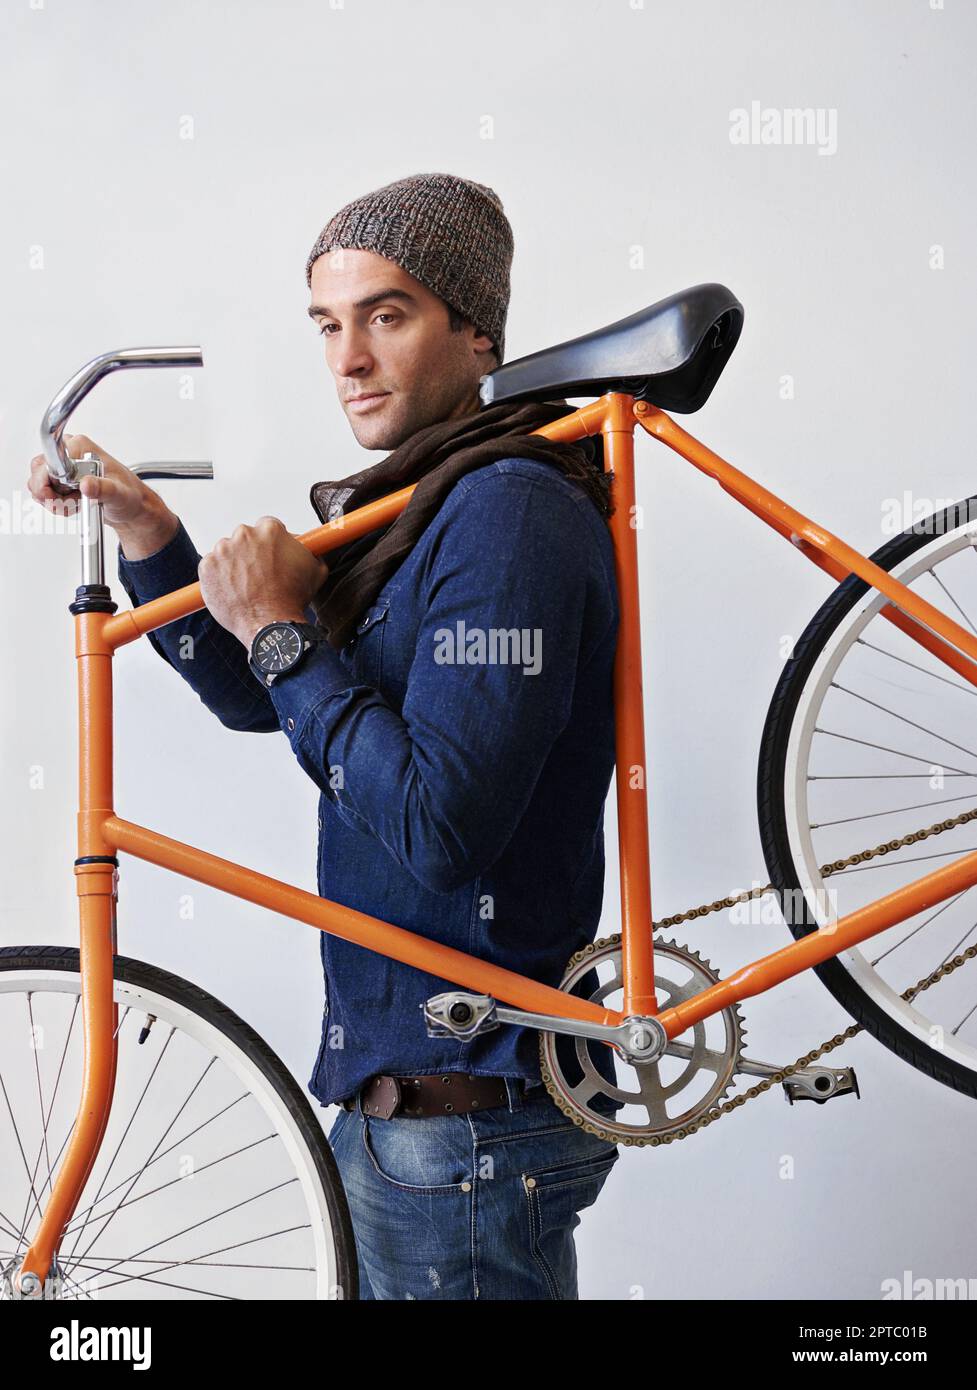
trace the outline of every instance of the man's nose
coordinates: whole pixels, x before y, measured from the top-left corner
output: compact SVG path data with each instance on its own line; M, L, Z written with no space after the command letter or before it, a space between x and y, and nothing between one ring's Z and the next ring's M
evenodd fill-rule
M342 340L336 346L336 352L331 364L335 375L345 377L360 376L370 371L373 366L373 360L362 338L354 334L342 334Z

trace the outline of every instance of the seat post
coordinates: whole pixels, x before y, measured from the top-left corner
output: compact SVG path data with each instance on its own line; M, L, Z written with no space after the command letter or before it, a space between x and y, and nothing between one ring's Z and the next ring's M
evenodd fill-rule
M634 479L634 397L611 391L601 399L607 404L602 428L605 471L613 470L612 497L614 511L609 523L614 546L620 617L614 668L616 759L616 790L618 817L621 895L623 1014L655 1014L657 1010L654 982L647 790Z

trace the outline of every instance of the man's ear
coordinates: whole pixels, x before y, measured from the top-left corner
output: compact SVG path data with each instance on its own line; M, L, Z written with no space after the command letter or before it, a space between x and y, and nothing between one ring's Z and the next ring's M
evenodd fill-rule
M499 365L497 356L492 339L488 335L476 331L472 341L472 348L477 355L484 355L487 360L481 365L484 372L494 371Z

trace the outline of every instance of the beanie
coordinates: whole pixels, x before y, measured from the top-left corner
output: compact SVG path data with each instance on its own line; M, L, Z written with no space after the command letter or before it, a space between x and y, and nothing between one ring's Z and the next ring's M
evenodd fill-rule
M513 246L513 232L498 195L488 186L446 173L415 174L358 197L334 215L317 238L307 262L306 279L311 287L312 265L320 255L337 248L367 250L388 258L424 285L494 342L499 364L503 362Z

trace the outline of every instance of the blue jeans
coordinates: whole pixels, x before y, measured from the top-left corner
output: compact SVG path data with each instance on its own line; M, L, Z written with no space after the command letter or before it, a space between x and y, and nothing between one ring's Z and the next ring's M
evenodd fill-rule
M356 1242L361 1299L570 1300L577 1299L577 1267L573 1233L583 1209L593 1204L619 1154L619 1147L586 1133L562 1114L540 1084L521 1095L519 1083L507 1080L509 1105L463 1115L381 1119L364 1115L359 1097L354 1111L341 1110L328 1136L346 1190Z

